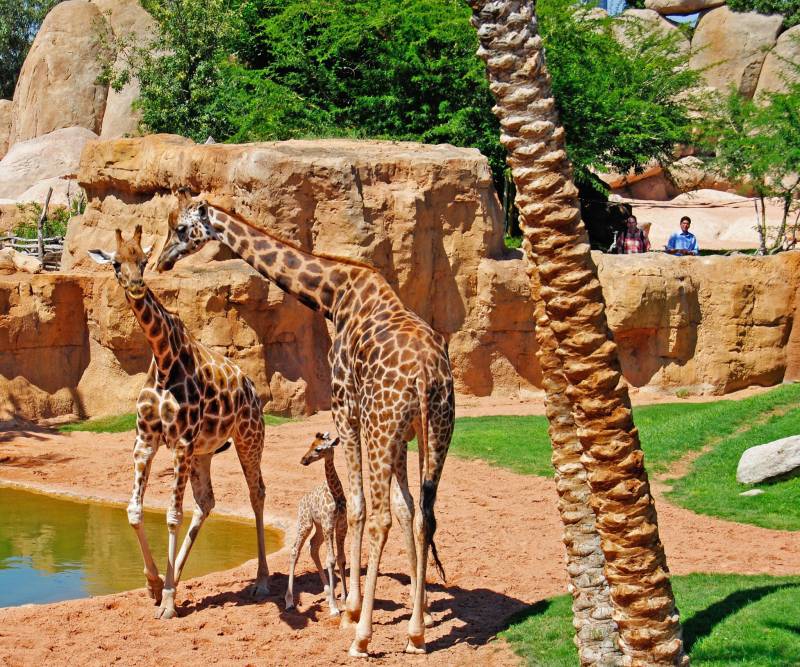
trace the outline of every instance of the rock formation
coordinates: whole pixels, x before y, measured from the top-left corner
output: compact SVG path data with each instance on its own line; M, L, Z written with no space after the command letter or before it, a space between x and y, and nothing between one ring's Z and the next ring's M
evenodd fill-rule
M795 435L768 443L751 447L743 453L737 467L736 478L739 483L753 484L795 474L800 468L800 436Z
M11 128L11 120L12 116L13 102L9 100L0 100L0 159L5 155L8 149L8 145Z
M781 34L772 50L766 55L755 92L756 96L763 92L785 92L787 80L797 80L800 75L797 68L800 67L800 25L796 25Z
M63 128L82 127L99 135L101 129L108 88L95 82L102 71L97 55L102 36L108 37L108 26L99 9L87 0L68 0L55 6L46 17L25 60L15 89L9 145L35 138Z
M524 395L540 388L530 289L521 253L502 248L502 217L485 158L475 150L390 142L294 141L243 146L199 145L178 137L154 136L87 144L78 175L90 198L86 213L70 224L62 274L0 276L0 384L23 417L43 417L74 412L92 415L130 411L150 354L109 270L96 270L84 260L87 248L107 245L116 229L145 225L145 244L164 242L167 215L174 205L169 189L183 184L230 200L243 215L273 232L313 250L360 259L381 269L406 302L448 337L458 392L469 395ZM668 390L686 386L697 392L723 393L752 384L780 383L791 360L784 341L800 339L800 326L793 327L800 271L800 252L764 258L738 257L678 258L654 254L639 257L595 255L625 375L632 386ZM328 406L328 329L318 316L264 281L243 263L210 246L199 256L180 264L168 275L149 278L157 295L178 312L200 339L235 359L255 379L271 411L299 414Z
M767 51L775 45L783 20L782 15L764 15L753 12L741 13L731 11L726 5L709 11L701 17L692 40L692 55L690 67L703 71L702 76L706 84L725 93L731 84L745 97L752 97L757 87L759 76Z

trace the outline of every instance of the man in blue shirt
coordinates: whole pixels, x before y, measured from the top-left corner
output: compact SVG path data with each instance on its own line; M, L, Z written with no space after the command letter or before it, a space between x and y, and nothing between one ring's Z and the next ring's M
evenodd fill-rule
M696 237L688 231L691 224L691 219L687 216L683 216L680 221L681 232L672 234L665 248L666 252L673 255L699 255L699 250Z

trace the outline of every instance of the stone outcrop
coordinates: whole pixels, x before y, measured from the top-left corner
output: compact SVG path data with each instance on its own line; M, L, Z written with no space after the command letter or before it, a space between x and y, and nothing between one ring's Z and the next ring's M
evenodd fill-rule
M13 104L12 100L0 100L0 159L5 155L8 149L9 138L11 130L11 124Z
M756 89L759 76L767 51L775 45L783 20L782 15L764 15L753 12L739 13L731 11L726 5L709 11L700 18L692 40L692 54L690 65L693 69L703 70L701 75L706 84L724 93L732 83L745 97L752 97Z
M106 19L115 39L126 41L132 40L141 45L150 42L156 35L156 23L152 18L141 6L138 0L92 0ZM103 139L134 135L138 132L139 114L132 109L132 104L138 97L140 88L138 80L133 78L119 92L109 88L100 134Z
M770 92L785 92L787 80L796 81L799 75L797 69L800 64L800 25L796 25L781 34L772 50L766 56L759 78L755 94Z
M9 145L35 138L62 128L77 127L85 128L97 134L101 131L108 88L95 82L102 71L97 55L101 34L108 35L108 25L98 7L87 0L68 0L55 6L47 15L37 35L22 67L14 94L12 120Z
M689 14L714 8L721 6L725 4L725 0L645 0L645 7L655 11L662 15L676 15Z
M48 179L76 173L83 149L88 141L97 137L91 130L80 127L71 127L54 131L46 135L14 144L0 162L0 198L18 199L27 190L39 182Z
M666 255L595 256L607 306L608 320L619 348L625 377L635 386L687 387L698 393L726 393L754 384L771 385L782 381L790 361L786 345L795 325L793 318L798 286L797 272L800 268L800 253L790 252L762 259L744 255L677 258Z
M778 440L749 448L742 455L737 467L736 477L738 482L746 484L752 484L793 474L800 469L800 436L791 436Z
M643 34L654 33L662 37L672 36L676 50L681 53L688 53L690 49L690 41L676 26L662 17L660 13L651 9L635 9L631 8L624 11L619 17L614 26L614 34L620 42L632 46L641 43Z
M86 249L111 247L115 228L145 227L144 245L154 242L157 254L166 232L166 217L174 204L170 189L184 184L227 201L250 220L306 248L372 263L390 280L406 303L447 336L458 392L470 395L523 395L540 387L529 282L521 253L502 248L502 218L485 159L474 150L389 142L298 141L240 146L198 146L183 138L153 137L88 144L81 161L80 180L90 199L85 215L70 224L63 273L0 277L0 386L7 409L33 419L72 412L91 415L130 412L151 354L111 272L85 261ZM626 379L637 387L721 393L753 384L773 384L782 380L790 360L784 342L800 336L791 313L797 308L800 252L764 258L743 257L674 258L665 255L613 256L595 254ZM326 357L331 338L326 322L256 274L242 262L211 245L165 275L147 273L152 288L168 307L177 311L202 342L232 357L255 379L270 411L297 414L328 407L329 375Z
M0 248L0 274L10 274L18 272L31 273L38 273L42 271L42 263L36 258L30 255L19 252L10 247Z

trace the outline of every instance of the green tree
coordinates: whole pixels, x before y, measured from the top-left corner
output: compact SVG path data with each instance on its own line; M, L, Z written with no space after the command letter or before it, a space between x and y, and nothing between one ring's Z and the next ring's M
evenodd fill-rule
M23 63L38 29L48 11L62 0L0 0L0 98L10 99L13 95L17 79Z
M756 228L759 238L759 253L764 254L774 252L781 247L788 231L793 238L798 232L798 207L800 200L800 83L792 83L786 92L765 94L757 101L744 99L733 87L718 108L703 124L699 142L711 157L707 160L711 167L733 182L746 183L754 190L759 204L756 208ZM767 198L778 198L782 205L782 217L777 225L768 225L765 205Z

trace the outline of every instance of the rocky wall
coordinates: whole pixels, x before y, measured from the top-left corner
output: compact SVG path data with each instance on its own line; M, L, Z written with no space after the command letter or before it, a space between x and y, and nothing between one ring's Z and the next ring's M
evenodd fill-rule
M144 224L146 245L153 241L157 254L166 234L166 217L175 204L170 190L183 184L226 203L265 229L315 251L359 259L379 268L407 304L448 337L457 391L469 395L520 396L540 386L528 282L521 252L504 250L500 210L485 158L472 149L387 142L299 141L237 146L199 146L176 136L89 142L78 178L90 197L86 213L71 223L61 274L0 277L0 411L38 418L70 413L93 415L131 411L148 363L150 352L110 270L89 263L85 252L92 247L111 248L116 227L130 232L135 224ZM793 326L798 300L799 251L765 258L729 257L676 258L656 253L640 256L595 256L608 305L609 322L620 347L624 375L633 386L672 391L681 386L699 393L724 393L752 384L774 384L797 371L788 350L797 348L800 328ZM326 358L331 339L327 323L213 243L163 276L148 271L147 281L170 309L178 312L201 341L232 357L255 381L270 410L290 414L306 413L329 406L329 373Z

